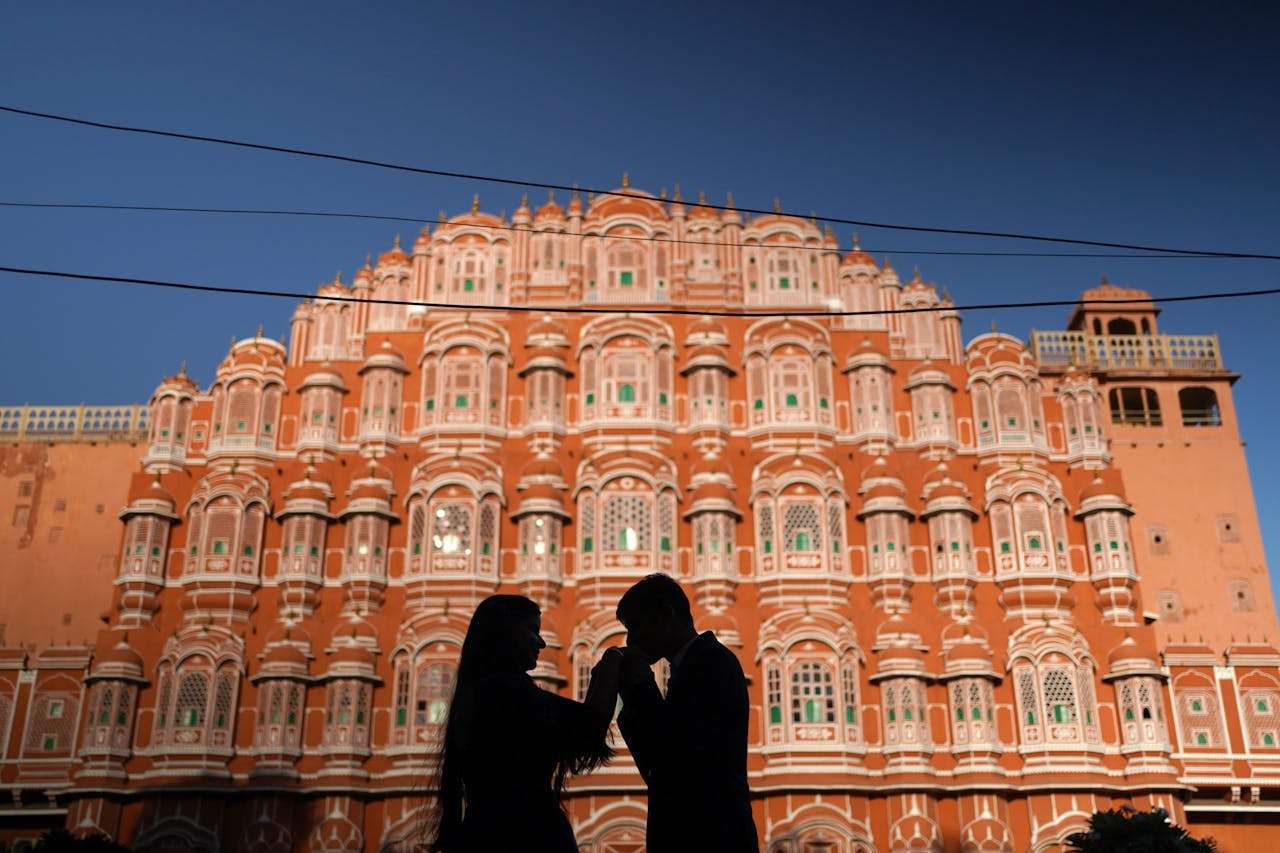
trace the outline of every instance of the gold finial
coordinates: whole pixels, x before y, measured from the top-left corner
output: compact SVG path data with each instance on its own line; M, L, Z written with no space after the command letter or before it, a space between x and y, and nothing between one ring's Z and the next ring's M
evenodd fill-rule
M726 206L733 208L735 205L733 194L730 190L726 195Z
M282 347L286 347L286 337L283 332L279 337L279 342Z
M522 207L528 207L528 196L527 192L522 194L520 205Z
M1108 278L1104 273L1101 277L1101 279L1100 284L1104 285L1109 284L1109 282Z
M948 303L952 303L952 298L949 293L949 289L944 285L943 290L943 298L944 302Z
M335 275L335 283L341 285L342 283L342 273L340 269Z
M816 227L817 223L816 211L811 210L810 217L810 223Z
M504 208L500 210L499 218L502 222L506 220L506 209Z
M572 184L572 191L571 200L580 200L580 195L578 185L576 182Z
M368 269L372 267L371 260L371 254L366 254L365 263L365 268Z
M438 213L438 222L442 224L447 221L447 216L445 211L442 208Z
M997 323L994 319L991 321L990 328L991 332L997 332Z
M555 190L548 190L547 204L555 204Z
M781 214L782 210L781 203L779 198L775 197L773 201L773 212L776 214Z
M853 238L852 247L854 251L860 251L861 248L860 243L860 237L858 233L854 231Z
M178 376L183 377L187 376L187 362L185 359L181 361L180 366L178 373Z
M593 192L588 192L588 204L593 204L595 200L596 194Z
M623 189L630 188L629 174L625 171L622 175L622 181L621 185Z
M706 205L706 195L704 190L700 190L698 196L698 203L702 205Z
M667 191L666 187L662 187L659 194L659 198L662 200L667 200Z
M677 202L683 201L682 200L681 190L679 182L674 185L674 193L673 200Z
M259 323L256 330L255 338L263 338L263 324Z
M918 265L913 266L913 277L916 281L920 280L920 273Z
M394 238L393 243L393 251L401 251L401 240L400 235L401 234L397 233Z
M471 211L473 214L478 212L480 203L478 193L474 193L471 205Z
M830 238L834 238L834 233L832 228L830 224L826 224L824 227L824 236Z
M234 348L237 340L235 335L234 334L231 336L231 340L230 344L231 348Z

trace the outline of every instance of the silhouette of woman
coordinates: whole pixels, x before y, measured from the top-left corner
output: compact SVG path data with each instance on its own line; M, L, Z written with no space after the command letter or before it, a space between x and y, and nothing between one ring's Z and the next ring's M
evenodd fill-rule
M578 847L560 801L568 774L588 772L613 757L605 738L617 701L620 654L611 651L593 669L586 701L579 703L539 688L529 676L545 643L540 636L541 614L536 602L518 595L493 595L481 602L473 615L462 648L442 751L435 837L429 848L434 853L497 853L510 850L576 853Z

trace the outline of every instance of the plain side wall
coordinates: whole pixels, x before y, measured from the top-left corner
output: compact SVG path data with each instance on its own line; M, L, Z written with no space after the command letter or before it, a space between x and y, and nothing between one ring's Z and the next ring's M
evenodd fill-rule
M122 530L118 514L126 502L130 481L145 448L135 443L34 443L0 444L0 626L0 645L38 647L92 641L102 627L99 616L110 607ZM30 494L23 496L23 483L29 483Z

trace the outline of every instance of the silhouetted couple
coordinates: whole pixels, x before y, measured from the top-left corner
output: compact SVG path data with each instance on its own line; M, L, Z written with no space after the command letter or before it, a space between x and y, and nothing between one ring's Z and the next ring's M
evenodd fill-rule
M687 597L673 578L652 574L630 588L617 605L616 616L628 631L626 648L608 650L592 670L586 701L579 703L539 688L528 674L545 644L540 635L541 615L537 604L522 596L496 595L483 600L474 614L464 642L444 742L434 851L459 852L546 851L574 853L579 849L561 801L568 775L590 771L612 759L606 735L620 694L623 705L618 724L649 792L647 846L649 852L758 850L747 781L748 694L741 664L710 632L696 633ZM657 685L651 666L662 658L671 664L665 698Z

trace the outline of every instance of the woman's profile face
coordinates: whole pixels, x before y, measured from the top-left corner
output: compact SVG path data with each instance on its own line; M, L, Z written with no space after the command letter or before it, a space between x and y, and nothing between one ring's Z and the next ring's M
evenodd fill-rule
M522 662L526 664L523 671L529 671L536 667L540 650L546 647L546 643L542 638L540 633L541 623L541 616L536 614L518 622L516 629L515 643Z

